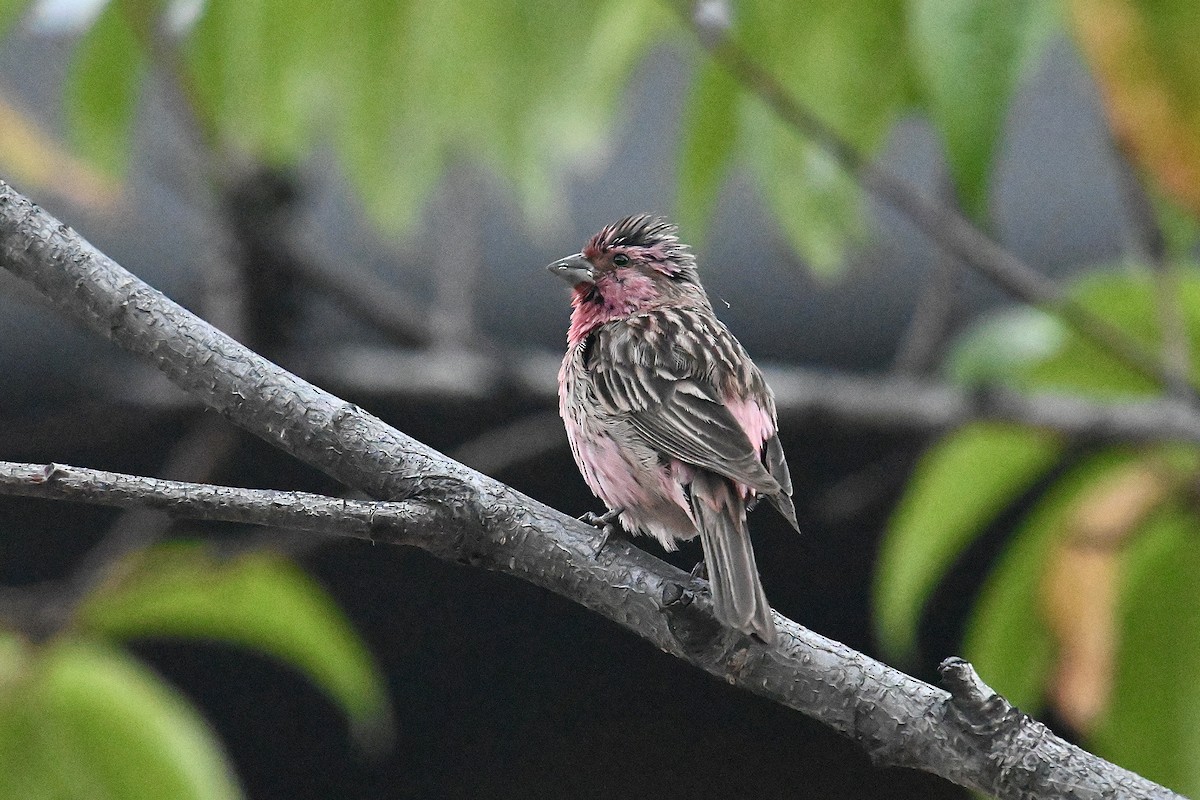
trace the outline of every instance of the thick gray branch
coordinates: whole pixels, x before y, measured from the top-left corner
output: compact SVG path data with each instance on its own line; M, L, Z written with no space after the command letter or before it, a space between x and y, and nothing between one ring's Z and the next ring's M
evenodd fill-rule
M688 575L618 540L596 557L597 531L439 454L356 407L301 380L234 342L152 289L5 184L0 184L0 265L32 283L64 313L164 372L172 381L237 424L337 478L378 498L421 506L436 515L425 541L435 555L509 574L569 598L626 627L659 648L729 682L812 716L861 744L878 762L922 769L1003 798L1177 797L1171 792L1049 735L1032 742L1017 738L1001 749L995 736L981 735L960 700L777 615L780 643L769 649L716 625L707 596Z

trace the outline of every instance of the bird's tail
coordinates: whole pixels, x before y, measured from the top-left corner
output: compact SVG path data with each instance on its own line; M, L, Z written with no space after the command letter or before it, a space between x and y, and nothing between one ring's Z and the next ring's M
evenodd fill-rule
M713 596L715 614L723 624L745 633L755 635L768 644L774 644L776 634L770 608L761 584L747 528L745 506L726 478L703 470L697 470L690 491L692 513L700 533Z

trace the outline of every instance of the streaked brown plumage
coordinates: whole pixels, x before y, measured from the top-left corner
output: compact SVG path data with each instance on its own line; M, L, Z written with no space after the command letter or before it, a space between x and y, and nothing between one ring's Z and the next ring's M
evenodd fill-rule
M776 632L756 568L745 516L759 496L766 496L797 530L789 472L778 437L773 396L755 365L735 338L716 317L696 274L694 256L678 240L673 226L648 216L634 216L604 228L578 253L548 267L575 286L567 350L559 375L560 407L575 459L589 487L614 511L627 531L655 536L667 549L700 534L711 582L716 615L724 624L772 643Z

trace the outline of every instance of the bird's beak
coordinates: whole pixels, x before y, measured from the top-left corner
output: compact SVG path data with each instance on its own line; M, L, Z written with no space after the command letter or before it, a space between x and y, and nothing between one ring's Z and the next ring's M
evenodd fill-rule
M586 283L594 283L595 275L592 265L581 253L577 253L552 263L547 267L548 271L562 278L573 286Z

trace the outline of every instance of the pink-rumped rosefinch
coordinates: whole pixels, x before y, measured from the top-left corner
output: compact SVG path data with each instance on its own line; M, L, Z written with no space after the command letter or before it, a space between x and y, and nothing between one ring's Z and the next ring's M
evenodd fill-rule
M761 374L737 340L717 318L698 279L694 255L677 238L675 226L642 214L607 226L589 240L583 251L552 263L548 269L574 285L567 351L559 373L560 411L576 463L590 488L630 532L652 535L669 550L700 533L717 617L723 624L773 644L776 632L755 562L745 517L759 496L766 496L797 530L790 475L778 436L774 399Z

